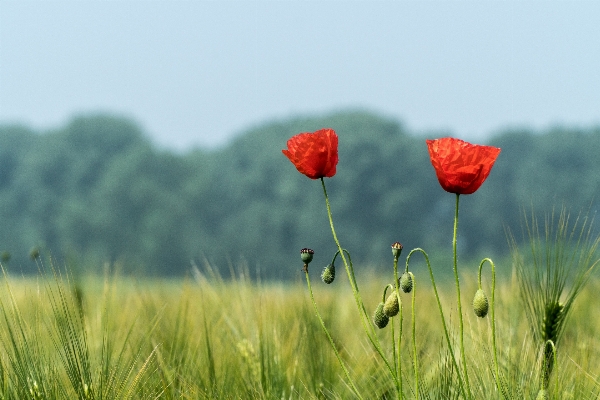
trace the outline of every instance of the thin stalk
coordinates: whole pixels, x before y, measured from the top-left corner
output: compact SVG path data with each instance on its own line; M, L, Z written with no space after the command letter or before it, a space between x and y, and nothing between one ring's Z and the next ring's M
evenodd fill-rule
M399 283L398 270L398 257L394 257L394 283L393 287L394 293L397 297L398 302L399 306L399 331L398 342L397 365L398 383L399 381L398 394L398 399L402 399L403 394L402 381L401 353L402 329L402 324L403 320L402 315L402 304L399 292L398 281ZM392 342L394 339L392 336Z
M472 396L469 379L464 347L464 327L462 311L460 289L457 261L457 233L459 210L459 195L457 192L456 196L455 215L454 219L453 240L453 268L457 293L457 301L459 320L460 350L461 358L464 374L466 386L469 393L469 398L472 398Z
M551 340L547 340L543 345L542 368L542 387L545 389L549 389L550 385L550 378L557 359L555 343ZM555 373L556 379L556 390L558 390L558 373ZM549 354L547 353L552 352Z
M423 249L419 248L414 248L409 254L407 258L407 265L409 261L412 254L417 251L422 253L425 258L426 262L429 272L432 283L432 285L436 299L443 327L446 340L453 364L456 371L459 371L458 363L457 363L453 349L450 339L441 303L429 259L427 253ZM464 397L467 398L462 377L460 373L458 373L459 385L461 391Z
M417 400L419 399L418 368L418 359L416 343L416 332L415 309L416 283L414 276L411 272L407 272L409 273L412 280L412 300L411 304L412 312L412 322L411 320L412 328L412 333L413 355L414 374L415 380L415 399Z
M493 262L490 258L485 258L480 264L479 268L478 277L478 286L481 290L481 278L482 268L485 262L489 262L491 266L492 279L491 300L491 319L492 341L492 346L494 363L495 373L495 379L497 387L499 392L502 390L500 385L499 374L499 370L497 354L496 334L495 321L495 287L496 281L495 266Z
M396 349L396 345L395 332L393 320L392 320L390 324L391 333L392 341L391 339L392 347L392 358L394 361L394 371L396 375L397 377L398 375L398 366L396 361L394 360L397 360ZM385 304L387 297L387 292L388 288L391 288L392 292L394 290L394 286L392 284L388 284L385 288L383 293L382 302L383 303Z
M557 359L556 348L554 343L552 340L548 340L543 344L541 357L542 359L542 368L540 380L541 380L541 386L540 391L549 391L550 381L550 374L547 369L548 367L548 363L547 348L549 348L552 354L551 355L553 364L556 365ZM555 386L555 392L558 393L558 389L559 381L558 373L556 373Z
M371 342L393 378L398 389L400 384L392 367L383 352L373 328L361 298L355 277L353 267L351 262L349 263L345 257L344 250L341 246L336 234L333 222L330 204L327 193L323 177L321 181L324 194L329 221L333 237L345 267L352 289L353 293L360 316L361 322L369 340Z
M399 312L398 316L399 324L398 347L398 380L399 384L397 390L397 395L399 400L403 400L403 384L402 379L401 356L401 348L403 325L403 309L402 304L399 300ZM399 296L397 292L396 290L396 295Z
M405 268L405 273L409 275L412 283L411 296L411 320L412 336L413 358L413 364L415 384L415 399L418 400L419 396L418 371L418 358L416 344L416 326L415 303L416 287L415 278L412 272L408 272L408 262L411 252L407 258L407 262Z
M396 349L395 336L395 332L393 320L392 320L390 325L391 333L392 341L391 339L392 345L392 356L393 360L397 360ZM394 370L397 377L398 375L398 367L397 362L394 362Z
M353 292L359 310L364 317L368 320L368 316L362 302L352 266L347 261L343 250L337 237L334 226L332 218L331 208L326 189L325 183L323 178L321 178L321 181L324 194L329 221L333 237L345 267Z
M354 383L342 359L328 330L325 325L323 320L318 310L314 297L311 285L307 267L305 267L305 274L308 288L313 306L322 328L326 335L342 369L352 389L358 398L363 399L359 392Z

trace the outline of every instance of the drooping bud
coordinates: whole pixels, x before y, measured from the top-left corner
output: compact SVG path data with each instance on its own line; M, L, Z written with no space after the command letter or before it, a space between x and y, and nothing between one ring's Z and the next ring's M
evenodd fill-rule
M478 317L483 318L487 315L489 308L489 303L487 297L482 289L478 289L474 297L473 304L473 308L475 313Z
M402 244L400 242L396 242L392 244L392 252L395 259L398 259L400 255L403 248Z
M549 398L547 391L544 389L540 389L537 396L536 395L536 400L548 400Z
M328 264L323 270L321 276L321 278L325 284L330 284L334 281L335 277L335 265L333 264Z
M304 263L304 264L308 264L312 261L314 253L315 252L311 249L307 248L303 248L300 252L301 254L301 258Z
M382 329L386 327L389 321L389 317L385 314L383 310L384 308L384 303L380 302L382 303L379 303L374 313L373 320L374 324L380 329Z
M397 315L399 311L399 304L398 297L395 291L393 291L388 297L385 302L383 310L386 316L391 317L393 317Z
M399 281L400 281L400 287L404 293L409 293L412 291L413 285L413 281L412 277L408 272L404 272L401 277Z

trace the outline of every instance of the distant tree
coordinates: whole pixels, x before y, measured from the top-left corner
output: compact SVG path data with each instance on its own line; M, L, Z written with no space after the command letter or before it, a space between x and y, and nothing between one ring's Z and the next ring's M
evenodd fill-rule
M335 129L340 137L338 173L327 183L340 240L352 253L354 262L377 266L390 261L389 244L399 240L407 248L420 246L449 258L454 199L440 188L430 162L423 136L415 136L395 120L362 111L347 111L311 118L298 118L267 123L249 130L223 148L209 151L197 149L181 155L155 148L135 122L107 115L89 115L75 118L63 128L41 133L20 126L0 126L0 247L11 255L10 268L26 272L38 271L36 264L29 259L30 248L39 248L41 261L48 255L96 270L105 262L122 262L125 268L153 274L178 275L188 273L192 261L201 262L206 259L227 276L231 267L242 262L265 278L290 278L299 272L298 252L301 247L312 247L324 266L334 252L320 184L298 173L281 152L291 135L327 127ZM522 210L532 208L541 213L563 205L575 212L597 211L599 202L600 174L596 159L600 151L600 128L581 130L559 128L541 132L511 130L497 135L489 143L503 149L490 176L478 192L461 200L460 254L468 259L483 253L506 255L505 228L520 230ZM447 135L433 132L427 135L428 139Z

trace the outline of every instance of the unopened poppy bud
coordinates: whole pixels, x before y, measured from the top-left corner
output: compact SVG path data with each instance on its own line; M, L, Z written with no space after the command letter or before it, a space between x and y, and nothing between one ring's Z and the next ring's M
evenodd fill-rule
M397 315L399 311L399 306L398 297L395 291L389 295L385 302L383 310L386 316L391 317L393 317Z
M389 321L389 317L385 314L383 310L384 308L384 303L380 302L382 303L379 303L376 309L373 317L373 321L376 326L380 329L382 329L386 327Z
M473 304L473 308L475 313L478 317L483 318L487 315L489 308L489 303L487 297L482 289L478 289L474 297Z
M412 276L408 272L404 272L401 277L399 281L400 281L400 287L404 293L409 293L412 291L413 285L413 281Z
M536 398L536 400L548 400L549 398L547 391L544 389L540 389Z
M328 264L323 270L321 276L321 278L325 284L330 284L334 281L335 277L335 266L332 264Z
M400 255L403 248L402 244L400 242L396 242L392 244L392 252L395 259L398 259Z
M301 254L301 258L304 263L304 264L308 264L312 261L314 253L315 252L311 249L307 248L303 248L300 252Z

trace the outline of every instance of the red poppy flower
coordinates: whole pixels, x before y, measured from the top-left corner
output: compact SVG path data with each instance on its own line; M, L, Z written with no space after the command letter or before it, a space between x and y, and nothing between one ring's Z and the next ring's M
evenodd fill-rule
M322 129L312 133L301 133L290 138L287 142L288 150L282 150L282 153L294 164L298 171L312 179L318 179L324 177L333 177L336 173L336 166L338 162L338 137L333 129Z
M439 182L443 189L450 193L463 194L472 194L479 188L488 176L501 149L491 146L475 145L456 138L443 138L434 140L426 140L429 152L431 162L435 170Z

